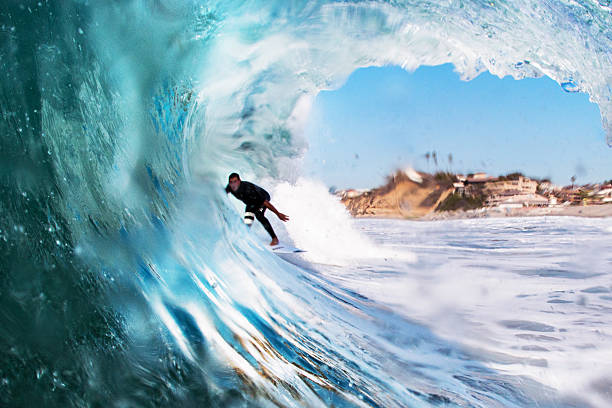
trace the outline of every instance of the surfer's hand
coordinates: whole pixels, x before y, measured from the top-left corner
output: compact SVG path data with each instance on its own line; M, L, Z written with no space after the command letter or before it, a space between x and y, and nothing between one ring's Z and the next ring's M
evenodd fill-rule
M287 222L289 219L290 218L286 215L279 212L277 215L279 219L285 222Z

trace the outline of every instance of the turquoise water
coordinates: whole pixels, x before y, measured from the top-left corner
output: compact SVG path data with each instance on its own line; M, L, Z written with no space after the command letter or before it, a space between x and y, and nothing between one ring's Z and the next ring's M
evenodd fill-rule
M427 323L407 308L392 307L328 279L333 268L341 268L349 277L355 262L367 265L354 251L367 258L394 257L396 269L411 261L423 272L432 254L411 250L392 252L343 224L329 201L317 214L339 222L335 240L353 244L352 251L329 244L321 237L314 239L308 256L293 266L266 250L259 235L246 233L238 210L220 191L231 169L269 184L297 181L300 173L299 160L308 145L301 132L312 98L319 90L337 87L357 67L390 64L411 68L452 62L465 80L483 71L520 78L548 75L570 92L586 91L600 107L604 129L609 132L612 19L608 2L227 2L171 1L8 2L0 5L0 109L1 170L0 265L0 401L6 406L438 406L585 406L571 401L579 390L588 403L605 406L589 384L567 396L556 383L519 370L508 371L469 352L468 347L490 348L454 338L447 326ZM309 242L308 224L297 221L283 233L288 240ZM385 273L385 267L374 262L373 274ZM507 330L516 329L515 318L507 317ZM536 322L556 328L550 321Z

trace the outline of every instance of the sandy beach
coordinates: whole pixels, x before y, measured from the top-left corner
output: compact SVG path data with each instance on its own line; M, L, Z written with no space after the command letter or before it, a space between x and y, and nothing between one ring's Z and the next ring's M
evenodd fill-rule
M433 212L417 219L426 221L435 220L458 219L499 217L523 217L546 216L568 216L593 218L612 217L612 204L604 204L602 205L578 206L555 207L535 208L505 209L495 208L484 208L466 211L444 212Z

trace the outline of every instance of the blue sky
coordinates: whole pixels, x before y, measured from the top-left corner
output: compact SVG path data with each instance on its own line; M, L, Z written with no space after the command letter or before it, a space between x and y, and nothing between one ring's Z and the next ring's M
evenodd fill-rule
M368 68L356 70L339 90L322 92L317 96L306 129L309 149L304 162L306 175L323 180L328 186L363 188L378 186L384 182L384 177L395 169L410 166L423 171L449 170L460 173L483 171L496 175L520 170L528 176L551 178L554 183L562 185L570 184L570 176L576 175L578 183L596 182L612 178L612 150L606 144L597 105L590 103L586 94L565 92L557 83L548 78L517 80L507 77L503 79L485 73L469 82L460 81L451 64L433 67L422 67L411 74L398 67ZM425 152L437 151L438 167L425 159ZM453 157L451 164L448 160L449 152Z

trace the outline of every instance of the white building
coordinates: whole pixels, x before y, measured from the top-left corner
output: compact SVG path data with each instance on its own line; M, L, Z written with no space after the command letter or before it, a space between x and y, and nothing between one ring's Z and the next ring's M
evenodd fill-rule
M599 191L595 194L601 201L603 203L611 203L612 201L612 188L608 188Z
M511 208L534 207L543 207L549 205L549 199L540 195L536 194L518 194L510 197L500 202L497 206L500 208Z

